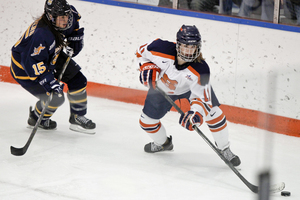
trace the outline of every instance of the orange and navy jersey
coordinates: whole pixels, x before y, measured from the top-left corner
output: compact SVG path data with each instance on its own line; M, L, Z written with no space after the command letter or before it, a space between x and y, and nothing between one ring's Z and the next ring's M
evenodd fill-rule
M42 25L39 22L40 19L33 22L20 38L14 45L11 50L12 50L11 61L11 72L13 76L16 80L24 80L37 81L38 77L45 72L54 70L55 66L56 60L59 54L60 48L57 47L55 41L55 37L50 30L48 26ZM79 22L78 22L81 17L73 6L71 6L72 12L72 18L73 22L70 28L61 33L66 37L67 37L79 28Z
M206 104L212 105L211 98L211 88L209 80L210 70L208 64L204 61L200 62L196 62L186 63L186 65L183 69L178 67L177 58L176 43L159 39L157 39L148 43L141 45L136 52L137 60L139 63L141 65L147 62L151 62L155 64L159 67L161 71L158 78L157 85L169 95L180 95L186 93L190 91L191 93L190 100L195 98L199 99Z

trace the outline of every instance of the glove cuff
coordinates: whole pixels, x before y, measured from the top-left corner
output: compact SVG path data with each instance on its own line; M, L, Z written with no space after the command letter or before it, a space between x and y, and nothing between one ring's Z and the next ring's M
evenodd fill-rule
M54 77L54 75L50 72L46 72L48 73L45 73L40 76L39 75L38 81L40 85L42 85L47 92L51 92L52 89L58 86L60 86L58 82Z

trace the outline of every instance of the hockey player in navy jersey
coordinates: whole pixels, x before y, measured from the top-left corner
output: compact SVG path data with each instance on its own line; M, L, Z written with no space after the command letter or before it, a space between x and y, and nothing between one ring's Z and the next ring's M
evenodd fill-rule
M62 68L69 55L75 56L80 52L83 47L84 28L80 28L79 23L81 16L73 6L68 4L66 0L46 0L44 8L44 13L40 18L33 22L12 48L11 67L11 73L14 79L27 91L39 99L32 111L31 107L28 122L29 126L34 126L39 118L46 100L51 92L53 92L53 97L45 113L39 126L40 128L50 130L57 128L56 122L50 119L59 106L63 104L65 99L63 91L64 84L60 84L57 80L62 70ZM80 67L72 58L64 73L61 81L67 85L68 89L67 95L70 105L70 129L75 131L87 133L95 133L96 124L89 119L85 117L87 110L87 95L86 91L87 79L80 71Z
M201 36L198 30L195 26L191 26L183 25L177 33L177 42L175 43L159 39L144 44L137 50L136 54L140 67L140 82L149 88L140 119L140 125L142 129L146 131L153 141L145 145L144 150L149 153L171 150L173 149L172 136L168 137L165 128L160 120L171 108L172 106L159 91L156 90L156 85L174 100L187 98L190 103L190 110L179 117L179 124L188 130L193 131L193 125L200 126L205 121L211 131L217 147L222 153L234 166L238 166L241 162L238 156L232 153L229 147L230 146L228 129L225 115L219 107L219 102L210 84L210 70L208 65L202 57L201 48Z

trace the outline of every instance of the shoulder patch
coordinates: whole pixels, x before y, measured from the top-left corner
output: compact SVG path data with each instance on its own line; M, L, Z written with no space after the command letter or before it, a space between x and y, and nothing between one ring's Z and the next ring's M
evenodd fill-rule
M44 45L43 47L41 43L39 47L34 47L34 52L30 55L33 56L39 55L42 50L45 49Z

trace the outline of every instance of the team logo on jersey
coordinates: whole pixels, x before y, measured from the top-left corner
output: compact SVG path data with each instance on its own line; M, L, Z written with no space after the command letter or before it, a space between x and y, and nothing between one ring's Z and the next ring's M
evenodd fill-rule
M191 81L193 81L191 77L191 75L186 75L186 77L185 78Z
M34 52L30 55L33 56L39 55L42 50L45 49L44 45L43 47L41 43L40 46L36 48L35 46L34 48Z

